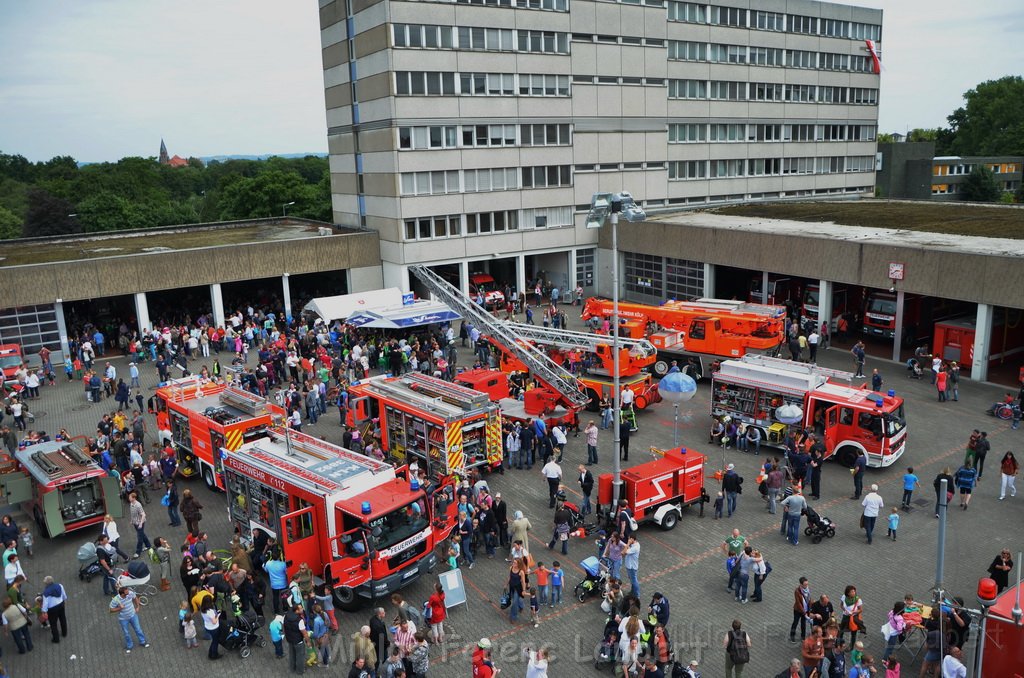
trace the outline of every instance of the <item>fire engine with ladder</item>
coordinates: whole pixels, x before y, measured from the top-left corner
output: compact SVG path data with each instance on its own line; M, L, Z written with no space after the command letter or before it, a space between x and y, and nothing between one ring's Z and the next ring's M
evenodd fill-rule
M198 476L212 489L224 490L223 469L220 453L221 448L232 450L240 449L243 443L262 437L268 429L283 424L285 413L282 408L269 402L265 398L232 385L213 382L198 376L172 380L157 389L155 404L159 424L165 416L177 458L179 474L187 478Z
M359 428L376 420L379 425L381 447L404 464L416 465L433 482L453 476L465 477L468 470L476 467L493 468L502 464L503 450L500 408L483 393L432 376L416 373L398 376L380 375L354 383L349 387L348 424Z
M122 514L119 481L106 472L74 442L65 440L44 442L21 446L14 454L14 460L6 462L0 472L1 505L20 504L33 518L43 536L54 537L64 533L94 526L102 522L106 513L119 518Z
M895 463L905 450L907 426L904 416L904 401L891 390L884 394L852 385L853 373L761 355L748 355L738 360L726 360L712 377L711 416L720 418L727 416L760 430L762 442L783 447L790 428L812 429L821 435L826 449L826 458L834 456L841 466L852 467L859 454L867 454L868 466L886 467ZM779 408L794 404L800 411L799 420L787 424L779 420Z
M749 352L777 352L783 343L785 307L728 300L702 298L691 302L670 301L658 306L624 302L619 302L620 335L638 338L646 337L657 350L658 355L652 369L659 378L667 373L672 359L695 357L699 362L700 355L730 358L741 357ZM596 297L586 300L581 316L583 320L612 318L613 301ZM698 372L703 372L698 361Z
M283 429L245 443L238 450L222 449L229 515L244 539L252 539L258 530L276 538L283 551L289 577L305 562L325 581L332 583L335 603L346 609L387 596L434 569L437 561L434 548L450 535L455 523L454 481L450 478L421 486L405 467L396 467L293 430Z

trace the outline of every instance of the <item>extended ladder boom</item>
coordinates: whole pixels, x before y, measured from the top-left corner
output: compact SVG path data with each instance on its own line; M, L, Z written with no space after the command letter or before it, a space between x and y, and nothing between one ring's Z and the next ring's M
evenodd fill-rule
M485 334L489 336L528 368L533 376L541 380L557 391L574 407L582 408L589 404L589 398L581 389L581 385L576 378L533 346L524 344L511 326L497 320L485 310L463 296L460 291L424 265L409 266L409 271L419 279L436 298L461 314Z
M565 350L575 349L596 352L598 346L612 346L614 338L610 336L552 328L534 325L517 323L505 323L521 338ZM642 358L648 358L656 355L656 348L647 339L635 339L620 337L618 342L620 347L628 350L630 354Z

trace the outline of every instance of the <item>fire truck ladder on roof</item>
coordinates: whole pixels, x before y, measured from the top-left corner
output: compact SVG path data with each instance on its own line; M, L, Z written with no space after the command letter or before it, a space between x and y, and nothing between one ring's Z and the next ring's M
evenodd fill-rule
M829 378L834 378L852 382L854 376L852 372L821 367L808 363L801 363L781 358L776 358L758 354L746 354L740 360L745 363L759 365L800 374L815 374Z
M339 458L353 462L375 474L388 470L392 467L386 463L316 438L308 434L291 429L285 429L270 436L271 441L276 441L277 437L282 437L286 447L286 456L294 456L297 452L322 461ZM268 454L275 454L261 447L258 442L253 445L254 449L258 449Z
M221 403L227 405L253 416L258 416L266 413L266 400L259 396L233 386L228 386L225 390L221 392L220 397Z
M581 389L580 383L569 373L533 346L523 344L512 329L507 325L498 321L485 310L464 297L460 291L424 265L409 266L409 271L415 275L437 299L460 313L464 318L469 320L486 335L490 336L527 367L534 376L542 380L561 394L575 407L582 408L589 404L590 399Z
M504 323L516 334L525 339L549 346L553 346L565 350L577 349L596 353L598 345L612 346L614 339L610 336L582 332L563 330L528 324L512 323ZM631 355L644 358L654 356L657 352L654 346L646 339L619 338L619 346L629 350Z
M708 298L700 298L692 302L682 302L679 307L705 310L712 312L736 314L751 314L774 318L780 318L785 311L783 307L775 305Z
M417 373L409 373L401 377L401 382L417 393L440 399L447 403L461 408L465 410L472 410L488 405L490 401L486 394L481 393L425 375Z

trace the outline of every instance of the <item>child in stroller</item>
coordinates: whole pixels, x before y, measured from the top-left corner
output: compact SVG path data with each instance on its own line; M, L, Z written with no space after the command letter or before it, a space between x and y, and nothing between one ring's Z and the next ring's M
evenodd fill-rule
M102 568L99 563L97 553L97 548L95 542L89 540L79 548L77 552L77 558L79 565L78 579L88 582L95 576L99 576L102 572Z
M835 534L835 525L829 518L820 516L809 504L804 510L807 520L807 525L804 531L806 536L810 537L813 543L820 543L824 537L832 538Z
M915 358L909 358L906 364L907 368L908 378L919 379L922 377L923 371L919 361Z
M607 619L603 632L601 641L598 646L595 658L595 669L601 669L609 664L614 664L618 656L619 635L618 630L619 622L614 615L610 615Z
M229 650L240 650L240 656L244 659L249 657L253 646L265 647L266 643L265 639L256 632L262 627L263 621L254 610L249 609L235 616L232 623L222 621L220 645Z
M585 571L585 578L574 587L574 597L580 602L584 602L587 596L594 592L603 592L610 575L610 563L607 559L591 556L580 562L580 567Z

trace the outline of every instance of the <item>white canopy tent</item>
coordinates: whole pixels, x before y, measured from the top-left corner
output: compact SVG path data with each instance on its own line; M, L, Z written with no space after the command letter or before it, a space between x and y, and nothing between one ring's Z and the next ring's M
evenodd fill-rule
M315 298L305 305L303 310L315 314L328 323L338 320L345 320L357 313L368 310L385 308L402 305L402 291L398 288L392 287L384 289L352 294Z
M356 326L396 329L452 321L462 317L442 302L430 300L418 300L410 304L363 311L350 316L346 322Z

